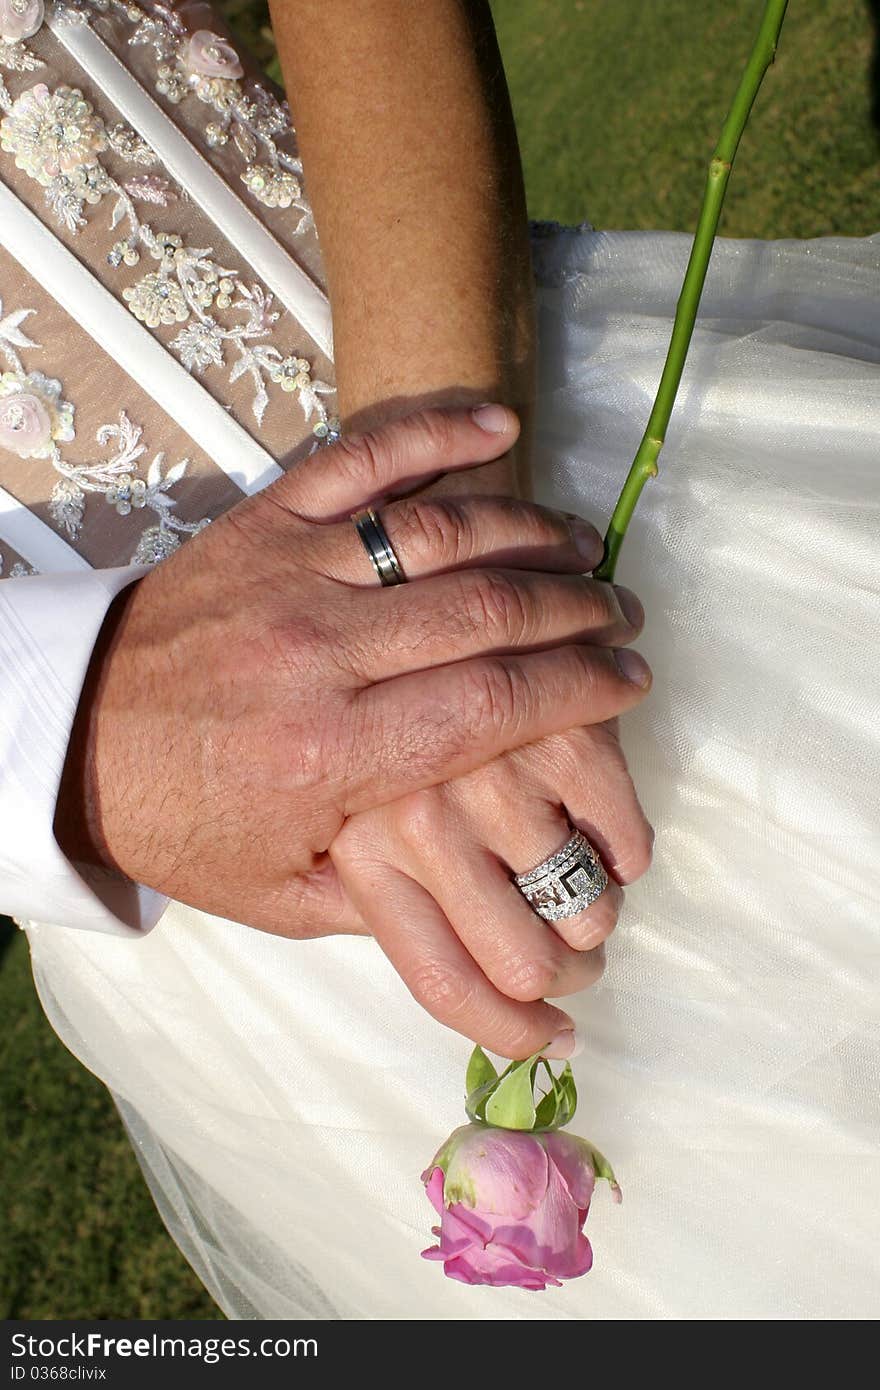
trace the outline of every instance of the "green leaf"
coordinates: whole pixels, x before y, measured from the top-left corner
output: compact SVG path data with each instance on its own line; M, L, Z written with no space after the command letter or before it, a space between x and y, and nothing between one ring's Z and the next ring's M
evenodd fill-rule
M485 1109L486 1103L499 1081L497 1070L480 1047L476 1046L471 1054L466 1075L466 1097L465 1106L468 1117L473 1121L485 1122Z
M555 1128L562 1096L558 1084L547 1059L542 1057L539 1062L546 1072L551 1087L538 1104L536 1112L536 1128L545 1129Z
M613 1169L608 1161L601 1152L590 1145L592 1161L595 1175L597 1179L603 1179L608 1181L614 1190L618 1188Z
M468 1118L473 1121L485 1122L485 1115L486 1105L498 1082L491 1081L469 1093L466 1099L465 1106Z
M498 1074L495 1067L478 1044L472 1052L469 1062L466 1075L466 1093L469 1097L475 1091L498 1080Z
M534 1077L537 1065L537 1054L514 1065L500 1081L489 1098L485 1108L486 1123L499 1127L516 1130L533 1130L536 1119L536 1111L533 1095Z
M578 1098L576 1085L573 1073L569 1062L566 1062L557 1084L561 1091L563 1099L557 1123L558 1127L562 1127L570 1123L576 1113Z
M577 1107L577 1090L570 1064L566 1062L558 1078L554 1075L546 1058L539 1059L546 1070L552 1088L540 1101L537 1107L535 1127L542 1130L558 1130L571 1122Z
M548 1130L555 1128L559 1105L559 1098L555 1088L543 1097L536 1108L535 1129Z

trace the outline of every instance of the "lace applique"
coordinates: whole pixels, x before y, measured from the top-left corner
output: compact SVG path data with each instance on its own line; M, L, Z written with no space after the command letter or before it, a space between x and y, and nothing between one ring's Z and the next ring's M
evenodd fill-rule
M238 54L227 40L204 29L191 33L174 9L159 3L130 3L126 0L55 0L51 12L63 21L85 23L102 14L133 28L127 43L151 48L155 61L154 85L157 93L175 105L194 98L207 106L210 117L204 124L205 143L212 148L232 147L245 165L240 174L241 181L256 200L269 208L294 208L301 214L293 230L295 236L314 226L311 211L301 192L302 161L279 145L279 139L293 134L288 105L279 101L259 82L245 76Z
M0 84L0 108L5 113L0 123L0 149L14 156L16 166L44 188L46 200L58 219L74 232L85 225L83 206L98 204L108 193L118 195L113 226L132 208L134 198L167 202L174 196L168 183L155 177L148 183L135 177L121 186L104 168L97 156L112 148L123 160L138 165L152 165L157 161L152 149L122 122L108 128L79 90L62 85L51 91L45 83L37 83L13 100L4 85Z
M44 0L0 0L0 66L12 71L26 72L38 69L44 65L27 46L24 41L34 35L43 24L45 13Z
M132 563L155 563L179 547L181 536L194 534L208 524L209 518L187 523L174 514L175 501L168 493L184 476L189 463L185 458L164 472L164 453L155 454L144 479L139 473L139 461L146 452L141 430L121 411L117 423L104 425L97 431L97 442L109 455L95 462L74 465L64 458L59 446L75 439L74 406L63 398L61 383L38 372L27 372L18 351L40 347L23 332L22 324L35 311L23 308L0 318L0 352L9 369L0 374L0 448L23 458L47 458L59 475L50 497L49 511L58 528L75 540L82 526L88 494L100 494L119 516L127 516L135 509L153 513L154 522L142 532Z
M247 373L254 387L252 411L260 424L269 401L266 380L279 384L285 392L295 391L307 423L312 421L315 438L326 439L337 427L320 398L334 393L335 388L322 380L312 380L310 364L265 341L279 316L272 308L273 298L255 284L247 285L234 269L225 268L213 261L211 248L189 248L176 232L157 232L138 214L137 203L166 207L178 196L168 181L155 173L134 174L120 183L110 175L98 158L110 148L126 163L147 167L157 162L153 151L133 130L121 123L108 127L78 89L62 86L53 91L41 82L13 98L0 82L0 149L14 156L16 165L42 186L53 213L74 233L85 224L84 207L96 205L109 195L116 196L110 221L111 232L125 224L125 235L114 242L106 258L113 268L137 266L144 251L158 264L121 293L132 314L149 328L186 324L169 345L190 371L200 373L210 367L227 368L227 352L233 353L228 379L231 384ZM225 323L216 318L217 311L228 311L235 321Z

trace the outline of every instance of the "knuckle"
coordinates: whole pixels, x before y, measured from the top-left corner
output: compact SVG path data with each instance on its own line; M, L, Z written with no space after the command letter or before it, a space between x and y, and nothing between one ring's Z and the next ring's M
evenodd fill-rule
M413 973L409 981L410 988L417 1001L433 1016L452 1025L469 1013L473 1004L473 988L458 969L448 962L434 960L418 967Z
M522 791L522 782L510 760L504 753L456 780L456 790L465 805L478 810L484 824L504 823L509 814L510 808Z
M460 564L472 558L475 552L474 530L466 508L451 499L436 499L429 502L418 502L412 505L408 519L415 543L421 547L427 558L453 564Z
M334 462L351 482L369 492L383 488L389 480L389 452L387 442L378 431L369 431L357 436L343 436L334 446Z
M333 692L343 684L341 673L328 659L328 624L312 619L303 612L293 617L274 616L267 621L262 632L252 640L258 642L263 663L268 659L276 671L286 677L291 689L301 689L305 682L319 681L323 684L326 697L325 707L329 704Z
M465 585L466 605L470 623L474 631L501 638L514 645L521 645L527 641L533 630L533 615L532 606L524 590L509 577L499 571L484 570L471 572Z
M517 671L501 660L486 659L468 675L464 683L463 692L464 707L460 726L462 738L470 742L472 733L488 732L497 735L508 729L528 713L525 707L525 684Z
M402 797L393 808L395 828L405 843L418 850L429 851L436 846L439 829L439 811L437 790L432 787Z
M438 455L438 462L445 461L452 449L454 438L454 426L450 416L440 411L420 410L407 417L407 426L417 434L419 445L430 455Z
M613 896L606 890L597 902L584 916L583 920L570 926L568 936L569 944L577 951L592 951L599 946L613 933L618 921L622 895Z
M496 981L498 988L510 998L520 1002L535 1002L541 1000L551 993L557 977L557 971L554 963L532 957L520 957L508 962Z
M350 817L342 823L328 850L331 861L339 871L345 872L353 870L363 863L374 863L378 857L375 834L371 833L370 818L361 814Z

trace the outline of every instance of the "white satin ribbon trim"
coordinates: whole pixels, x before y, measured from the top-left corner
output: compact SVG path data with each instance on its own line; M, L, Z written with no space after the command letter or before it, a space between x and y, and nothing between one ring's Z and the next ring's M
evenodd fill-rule
M5 489L0 488L0 538L18 553L24 561L43 574L58 574L79 570L88 570L92 567L74 548Z
M244 493L252 494L283 474L276 462L174 357L131 314L21 201L0 181L0 243L38 283L42 285L110 357L162 407Z
M50 15L46 22L61 43L159 157L172 177L182 186L306 330L324 354L332 361L333 351L332 324L329 301L304 270L279 243L139 83L101 38L86 25L66 22Z

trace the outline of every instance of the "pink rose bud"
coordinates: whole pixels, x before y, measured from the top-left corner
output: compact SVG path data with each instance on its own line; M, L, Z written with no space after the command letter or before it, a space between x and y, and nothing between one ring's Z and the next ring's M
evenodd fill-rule
M243 67L235 50L226 40L208 30L199 30L192 35L187 49L186 64L189 70L206 77L234 80L243 77Z
M586 1273L592 1265L592 1249L583 1231L597 1176L609 1177L616 1200L620 1192L604 1159L585 1141L563 1132L530 1132L473 1123L457 1128L423 1175L427 1194L442 1221L433 1229L439 1244L421 1253L428 1259L442 1261L446 1275L461 1282L539 1290Z
M11 44L32 37L41 27L44 21L45 13L44 0L0 0L0 37Z
M51 440L52 428L49 413L42 401L30 393L17 391L0 400L0 448L8 450L23 458L28 458L43 451Z

